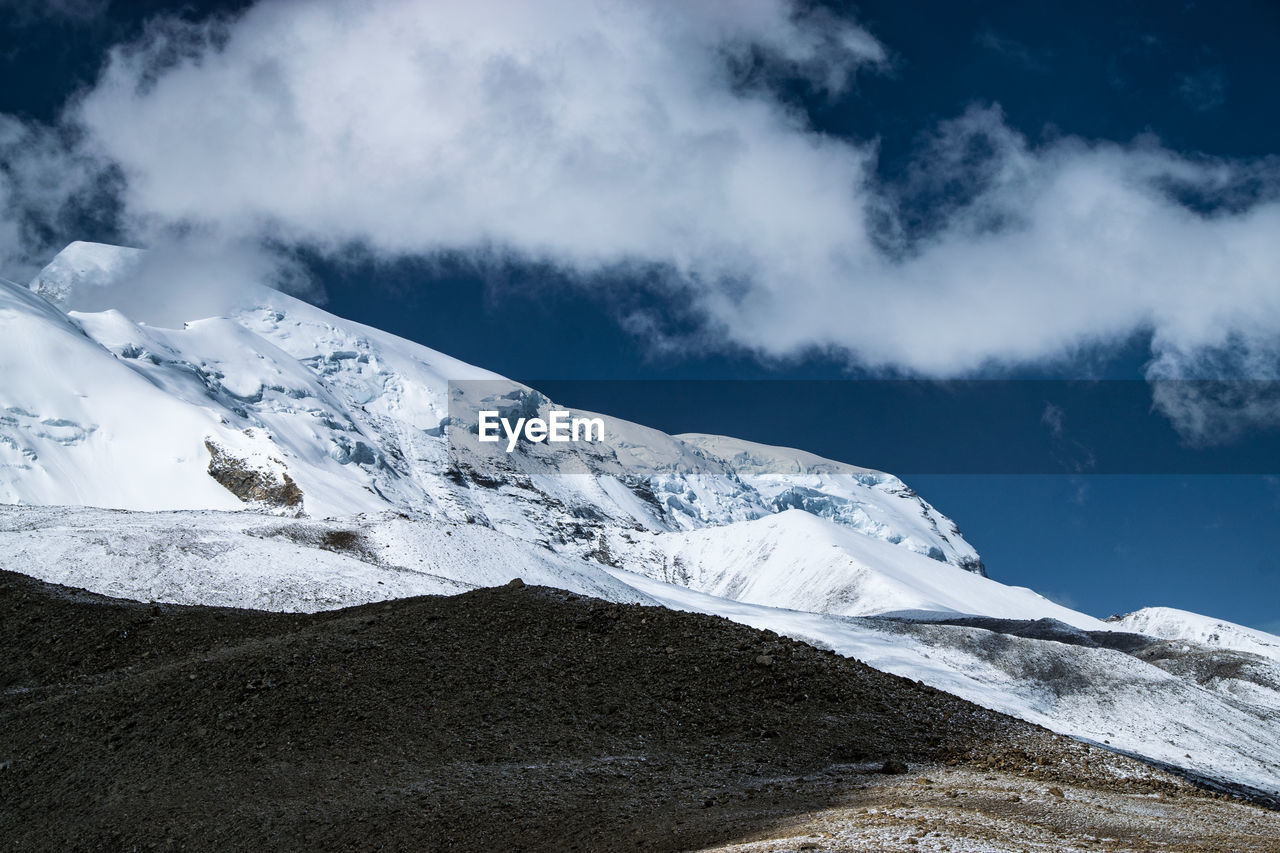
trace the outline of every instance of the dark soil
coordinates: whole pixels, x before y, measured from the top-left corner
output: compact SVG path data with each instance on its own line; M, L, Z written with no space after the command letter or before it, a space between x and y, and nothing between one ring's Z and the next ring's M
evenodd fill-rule
M517 585L447 597L416 598L310 616L121 602L4 572L0 574L0 850L564 850L683 849L738 839L850 795L859 773L949 762L988 767L1053 766L1084 747L933 689L809 646L713 617L601 602L550 589Z

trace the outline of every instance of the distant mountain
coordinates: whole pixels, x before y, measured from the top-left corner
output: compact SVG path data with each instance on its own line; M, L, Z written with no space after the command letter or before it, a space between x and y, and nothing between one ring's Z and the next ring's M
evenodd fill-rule
M1181 640L1213 648L1234 650L1268 657L1280 663L1280 637L1223 620L1169 607L1148 607L1125 615L1109 617L1106 621L1120 629L1169 640Z

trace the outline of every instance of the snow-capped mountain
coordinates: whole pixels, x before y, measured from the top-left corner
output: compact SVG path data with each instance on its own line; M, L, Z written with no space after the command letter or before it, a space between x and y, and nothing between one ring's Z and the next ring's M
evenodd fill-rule
M0 504L0 560L6 569L125 598L305 611L501 584L514 577L591 596L709 612L804 639L1057 730L1280 797L1280 638L1181 611L1152 608L1105 622L987 577L981 559L952 522L894 476L792 450L708 435L673 435L608 417L604 441L552 455L545 445L521 445L511 454L478 452L473 417L479 407L544 414L552 401L502 377L252 283L213 282L218 298L184 296L182 270L159 291L146 252L75 242L25 287L0 280Z
M74 504L141 510L264 508L318 518L397 510L447 520L471 521L575 555L592 551L606 528L682 531L759 518L796 506L870 538L965 569L981 572L981 562L954 524L889 475L800 454L707 436L677 437L611 418L604 447L578 451L563 474L524 446L508 457L475 457L460 466L449 455L450 382L500 380L496 375L415 344L339 318L275 290L250 286L239 291L222 317L191 318L176 329L147 325L116 310L80 311L76 306L109 304L112 290L128 290L146 256L135 250L75 242L38 275L29 289L0 285L5 330L0 352L7 379L0 393L1 498L9 503ZM523 405L549 406L537 392L506 383Z

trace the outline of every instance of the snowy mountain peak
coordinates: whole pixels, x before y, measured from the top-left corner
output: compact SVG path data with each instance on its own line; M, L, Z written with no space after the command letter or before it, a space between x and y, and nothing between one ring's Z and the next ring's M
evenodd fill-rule
M75 296L85 288L101 287L124 278L137 268L145 254L142 250L92 242L74 241L66 247L31 280L29 288L51 302L68 310L74 307Z
M851 526L835 524L818 515L792 508L758 519L674 534L620 532L609 540L610 551L623 566L657 580L744 603L843 616L927 613L955 616L980 613L993 617L1023 619L1052 618L1078 627L1099 630L1105 627L1100 621L1054 603L1025 588L1010 587L963 568L934 559Z

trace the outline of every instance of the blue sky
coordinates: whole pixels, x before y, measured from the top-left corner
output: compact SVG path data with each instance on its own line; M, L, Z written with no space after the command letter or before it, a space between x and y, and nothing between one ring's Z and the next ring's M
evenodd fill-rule
M71 238L149 245L203 241L244 256L327 308L521 379L832 379L898 376L1147 379L1185 376L1278 378L1280 255L1275 204L1280 184L1280 8L1273 3L815 3L749 2L733 22L654 3L618 20L576 1L462 12L382 0L362 12L356 3L184 4L178 19L161 3L3 1L0 58L2 273L17 279ZM959 523L999 580L1027 585L1096 615L1164 603L1280 630L1276 471L1210 477L1173 463L1163 476L913 473L907 480ZM759 437L867 464L864 445L828 446L819 412L800 412ZM696 429L711 416L656 406L644 420L669 429ZM1273 436L1269 409L1241 421L1249 436ZM892 435L892 412L870 422Z

